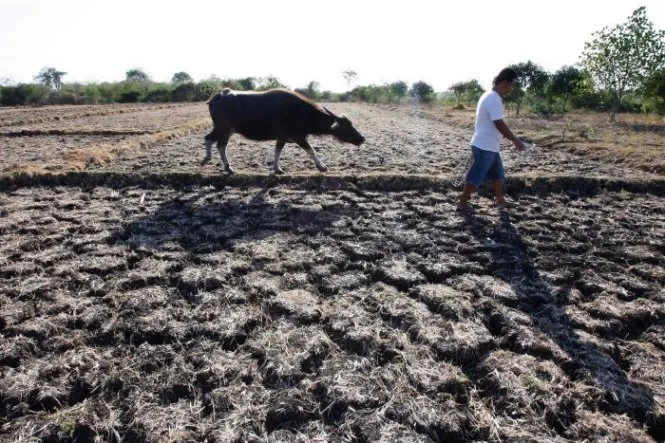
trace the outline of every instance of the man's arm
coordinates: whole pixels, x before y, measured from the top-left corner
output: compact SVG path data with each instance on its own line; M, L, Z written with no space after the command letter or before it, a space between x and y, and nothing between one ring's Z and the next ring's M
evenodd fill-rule
M525 148L525 146L521 140L514 135L507 125L502 119L497 120L492 121L501 134L512 142L519 151Z

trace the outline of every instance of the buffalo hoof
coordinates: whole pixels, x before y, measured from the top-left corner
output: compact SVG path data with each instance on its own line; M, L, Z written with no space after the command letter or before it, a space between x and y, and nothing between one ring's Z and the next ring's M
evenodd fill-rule
M236 172L232 167L226 167L225 170L229 175L233 175L237 173Z
M284 175L285 173L285 171L283 169L279 168L274 170L274 174L279 175Z
M205 165L209 163L211 159L211 157L206 157L201 161L201 165Z
M326 165L322 163L318 165L316 165L318 170L321 172L326 172L328 169Z

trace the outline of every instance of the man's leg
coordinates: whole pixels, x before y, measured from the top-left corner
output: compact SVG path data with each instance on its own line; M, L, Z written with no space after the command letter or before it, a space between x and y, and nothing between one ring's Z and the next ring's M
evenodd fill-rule
M468 183L466 183L464 187L461 195L459 199L459 205L462 206L466 205L471 197L472 193L475 192L476 188L477 187L472 184Z
M503 191L503 180L491 179L491 185L493 189L496 199L497 206L502 207L506 207L506 202Z
M487 152L474 147L472 147L473 158L473 162L467 174L465 185L459 199L459 207L465 207L472 194L484 180L489 170L492 165L490 153Z
M488 172L488 176L491 180L491 185L495 195L496 199L496 203L499 208L505 208L507 204L504 195L503 185L505 178L505 173L500 153L498 153L494 162L492 166Z

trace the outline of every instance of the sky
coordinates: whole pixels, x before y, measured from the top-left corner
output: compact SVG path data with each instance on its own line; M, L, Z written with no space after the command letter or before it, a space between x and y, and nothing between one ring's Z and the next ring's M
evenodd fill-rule
M65 72L64 81L85 83L124 80L126 70L140 67L156 81L169 81L175 72L186 71L198 82L213 75L222 78L276 76L289 87L304 87L310 80L319 82L321 90L340 92L348 89L341 71L354 70L359 74L355 84L382 84L404 79L409 84L422 80L432 85L436 91L445 91L452 83L476 78L487 89L493 78L505 65L531 60L550 72L578 62L586 41L590 40L593 32L622 22L638 7L646 6L647 15L658 29L665 29L665 0L558 0L554 2L527 0L398 1L338 0L326 2L311 0L180 1L126 0L107 1L87 0L0 0L0 80L9 78L14 82L30 82L43 67L52 67Z

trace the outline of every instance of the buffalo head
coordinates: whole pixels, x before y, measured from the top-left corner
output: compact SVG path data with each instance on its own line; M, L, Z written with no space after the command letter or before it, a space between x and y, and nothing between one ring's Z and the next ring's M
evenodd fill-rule
M331 127L331 134L336 138L342 142L350 143L359 146L366 140L353 126L350 120L344 115L339 116L324 107L325 111L329 113L334 118L334 122Z

